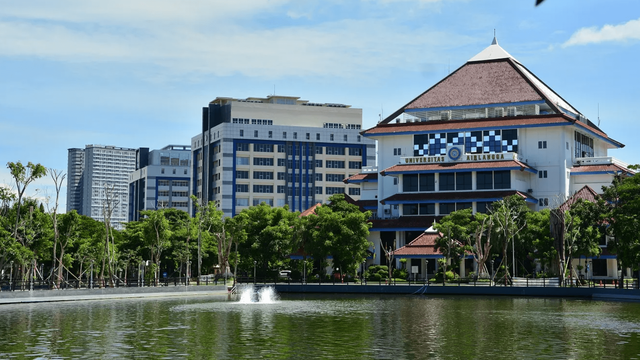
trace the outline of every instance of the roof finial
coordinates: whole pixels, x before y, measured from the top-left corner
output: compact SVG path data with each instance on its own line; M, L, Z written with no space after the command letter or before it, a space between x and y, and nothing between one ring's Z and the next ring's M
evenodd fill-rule
M494 28L494 37L492 42L491 45L498 45L498 44L496 36L496 31Z

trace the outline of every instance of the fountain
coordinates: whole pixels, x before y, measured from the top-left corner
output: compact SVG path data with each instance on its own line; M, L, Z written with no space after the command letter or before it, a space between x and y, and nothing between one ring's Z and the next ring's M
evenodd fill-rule
M248 285L238 289L240 296L238 303L243 304L252 304L256 303L265 304L272 304L277 302L278 298L277 294L272 286L259 287L257 288L252 285Z

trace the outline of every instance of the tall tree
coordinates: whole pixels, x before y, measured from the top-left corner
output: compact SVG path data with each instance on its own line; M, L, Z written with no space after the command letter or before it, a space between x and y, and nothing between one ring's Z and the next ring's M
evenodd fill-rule
M30 162L25 166L19 161L17 162L8 162L7 166L15 183L17 194L17 207L20 209L24 195L28 186L37 179L46 175L46 169L43 165ZM13 232L13 237L17 239L19 237L18 232L21 215L19 210L16 214L15 225Z
M56 269L57 251L60 236L58 226L58 213L59 199L63 183L66 176L62 171L54 169L48 169L47 171L49 175L54 183L55 197L54 201L49 213L52 219L53 229L53 247L52 270ZM62 272L61 265L62 267L62 257L57 265L61 267L57 271L56 286L60 287Z
M439 235L435 243L435 250L440 252L445 256L444 271L446 274L448 266L452 259L456 259L459 261L466 251L470 249L468 245L471 240L471 235L472 209L465 209L463 210L455 211L444 217L438 222L434 224L434 229L438 231Z
M505 276L509 276L508 249L509 243L511 243L512 249L512 272L511 276L515 276L516 261L514 257L515 253L515 241L516 237L526 226L526 214L529 210L523 198L517 195L504 198L493 203L491 207L490 213L493 217L496 236L501 242L502 248L502 263L505 267Z
M147 248L150 250L151 259L154 266L154 275L156 282L159 280L160 264L163 251L171 245L170 239L171 235L171 231L169 222L164 213L165 209L160 209L156 210L145 210L140 213L145 217L143 221L144 227L144 234Z

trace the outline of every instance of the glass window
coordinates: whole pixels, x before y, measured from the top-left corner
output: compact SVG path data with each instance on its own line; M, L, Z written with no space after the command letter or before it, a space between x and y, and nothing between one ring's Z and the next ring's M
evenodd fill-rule
M418 212L419 208L418 204L404 204L403 207L403 215L418 215Z
M403 177L403 192L411 192L418 191L418 174L404 174Z
M294 132L293 135L293 139L297 139L297 132Z
M362 156L362 149L360 148L349 148L349 155L352 156Z
M310 140L310 133L306 133L306 140Z
M471 190L472 188L472 175L469 171L469 173L457 173L456 176L456 190L460 191L461 190Z
M318 140L319 142L320 138L320 134L318 133L316 133L316 140Z
M479 213L488 213L491 203L487 202L477 202L476 205L476 212Z
M472 203L470 202L459 202L461 203L456 203L456 210L472 209Z
M247 143L237 143L236 146L237 144L236 150L239 151L249 151L249 144Z
M425 204L421 204L419 205L419 209L420 215L434 215L435 213L435 204L429 203Z
M423 192L424 191L435 191L435 175L433 174L420 174L419 179L420 183L419 187L419 191Z
M439 215L447 215L454 211L455 211L455 203L440 203L439 208L440 208Z
M249 165L249 158L247 157L237 157L236 160L236 165Z
M248 192L248 185L246 184L237 184L236 187L236 192Z
M439 189L440 191L444 191L455 190L455 174L453 173L440 173L439 178L439 185L440 183Z
M330 134L330 141L334 141L334 134Z
M477 184L476 189L480 190L487 189L493 189L493 172L491 171L480 171L478 172L477 173Z
M249 199L247 198L236 198L236 206L248 206L249 204Z
M349 188L349 195L353 195L358 196L360 195L360 188Z
M316 146L315 149L315 154L323 154L323 147L321 146Z
M508 171L495 171L494 174L494 189L509 189L511 188L510 177L510 171L506 170Z
M257 139L258 135L258 130L254 130L254 137L256 137Z
M239 135L240 137L244 137L244 130L240 129L239 131Z
M249 177L249 171L236 171L236 178L239 179L248 179Z

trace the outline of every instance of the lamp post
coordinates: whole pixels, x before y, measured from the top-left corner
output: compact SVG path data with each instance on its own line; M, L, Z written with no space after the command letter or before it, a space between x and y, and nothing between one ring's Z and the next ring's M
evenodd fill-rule
M256 284L256 269L257 261L254 260L254 284Z
M306 280L306 259L303 258L303 284L305 284Z
M93 271L94 261L92 258L91 262L91 266L90 279L90 289L93 289Z
M425 264L425 275L427 279L427 285L429 285L428 267L429 260L427 258L425 261L426 266Z
M492 258L491 263L491 280L492 281L489 283L493 285L494 281L494 261Z
M10 286L9 289L11 291L13 290L12 286L13 272L13 265L14 261L12 260L10 261L11 267L9 283Z
M186 275L186 279L185 281L187 286L189 284L190 274L190 269L191 261L187 261L187 266L185 274Z

